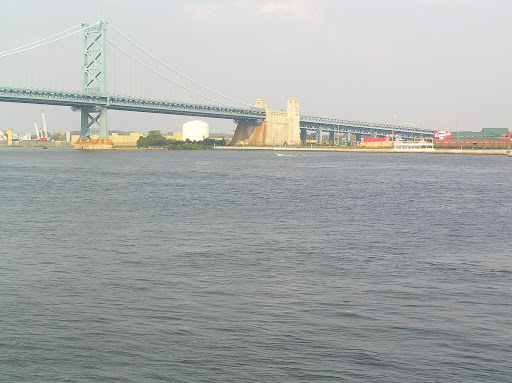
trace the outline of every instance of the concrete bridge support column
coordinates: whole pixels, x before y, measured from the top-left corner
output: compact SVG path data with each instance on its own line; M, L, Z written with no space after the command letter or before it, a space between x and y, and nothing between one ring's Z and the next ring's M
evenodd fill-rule
M355 136L355 141L358 143L360 143L362 139L361 137L361 133L356 133Z
M350 135L351 137L350 133L345 133L345 145L347 146L351 146Z
M262 99L257 99L255 107L265 109L265 120L261 123L246 121L239 121L232 141L231 145L277 146L285 145L292 146L296 146L300 145L301 139L301 135L299 109L299 100L296 98L288 98L287 111L275 111L268 108L266 100Z
M288 98L287 107L287 141L289 145L294 145L298 146L300 143L300 125L299 102L299 98Z

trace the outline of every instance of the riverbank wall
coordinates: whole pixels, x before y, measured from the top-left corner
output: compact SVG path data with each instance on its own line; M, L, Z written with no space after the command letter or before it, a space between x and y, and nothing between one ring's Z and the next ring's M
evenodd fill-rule
M389 148L371 148L325 147L269 147L247 146L230 147L215 147L215 150L268 150L280 152L280 151L295 152L340 152L363 153L414 153L447 154L463 154L492 155L498 155L509 154L508 150L499 149L495 150L491 149L484 149L480 150L476 149L469 149L465 150L455 149L435 149L425 150L419 149L403 150L405 149L397 150Z

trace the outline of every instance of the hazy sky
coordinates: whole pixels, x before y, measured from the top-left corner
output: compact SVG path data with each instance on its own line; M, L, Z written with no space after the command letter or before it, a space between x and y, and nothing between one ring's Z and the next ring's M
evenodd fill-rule
M459 120L459 129L477 131L487 127L503 127L512 129L511 91L512 87L512 1L508 0L294 0L140 1L0 0L1 27L0 52L41 39L85 21L92 23L103 18L153 54L195 80L238 100L253 104L256 98L266 98L272 109L284 109L288 97L300 97L301 114L389 123L396 114L396 123L412 123L436 130L454 130ZM165 131L180 131L182 123L191 118L109 111L109 128L145 132L156 128ZM0 103L0 130L12 127L17 131L33 132L33 119L40 121L41 106ZM37 67L45 60L59 62L64 67L78 54L81 46L73 50L39 51L40 56L31 56L18 66L18 75L35 75L30 65ZM68 108L44 106L50 130L79 130L80 116ZM229 132L235 127L232 121L210 119L212 132ZM13 70L3 70L0 57L0 86L12 80ZM79 64L67 65L69 71L79 73Z

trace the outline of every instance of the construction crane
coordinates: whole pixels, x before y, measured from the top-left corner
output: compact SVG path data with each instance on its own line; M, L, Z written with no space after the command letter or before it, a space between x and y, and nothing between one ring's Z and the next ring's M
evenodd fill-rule
M36 139L39 140L40 138L40 133L38 128L37 125L36 121L34 119L34 123L36 134Z
M42 118L44 133L44 137L47 141L48 139L48 135L46 123L44 111L43 109L42 114Z

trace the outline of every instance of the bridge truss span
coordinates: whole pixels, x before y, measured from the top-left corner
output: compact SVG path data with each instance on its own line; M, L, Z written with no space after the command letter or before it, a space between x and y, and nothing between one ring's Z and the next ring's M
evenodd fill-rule
M78 110L83 107L105 108L113 110L120 110L138 112L155 113L213 118L254 121L264 120L266 113L264 109L256 108L241 108L222 106L188 103L172 101L152 100L135 98L120 96L100 96L87 93L34 89L0 88L0 101L9 102L26 103L68 106Z
M33 89L12 88L0 87L0 101L9 102L24 103L41 104L67 106L72 107L106 105L106 97L85 94L78 92L59 91L55 90Z
M195 116L200 117L242 120L256 121L265 119L265 110L256 108L240 108L224 106L209 105L169 101L154 100L131 98L116 96L110 96L108 102L108 108L114 110L120 110L155 113Z
M300 126L301 130L312 130L320 132L366 135L374 137L381 136L386 136L392 134L399 135L404 138L410 139L427 138L433 138L434 134L434 130L416 128L400 125L396 125L373 123L328 118L300 115Z

